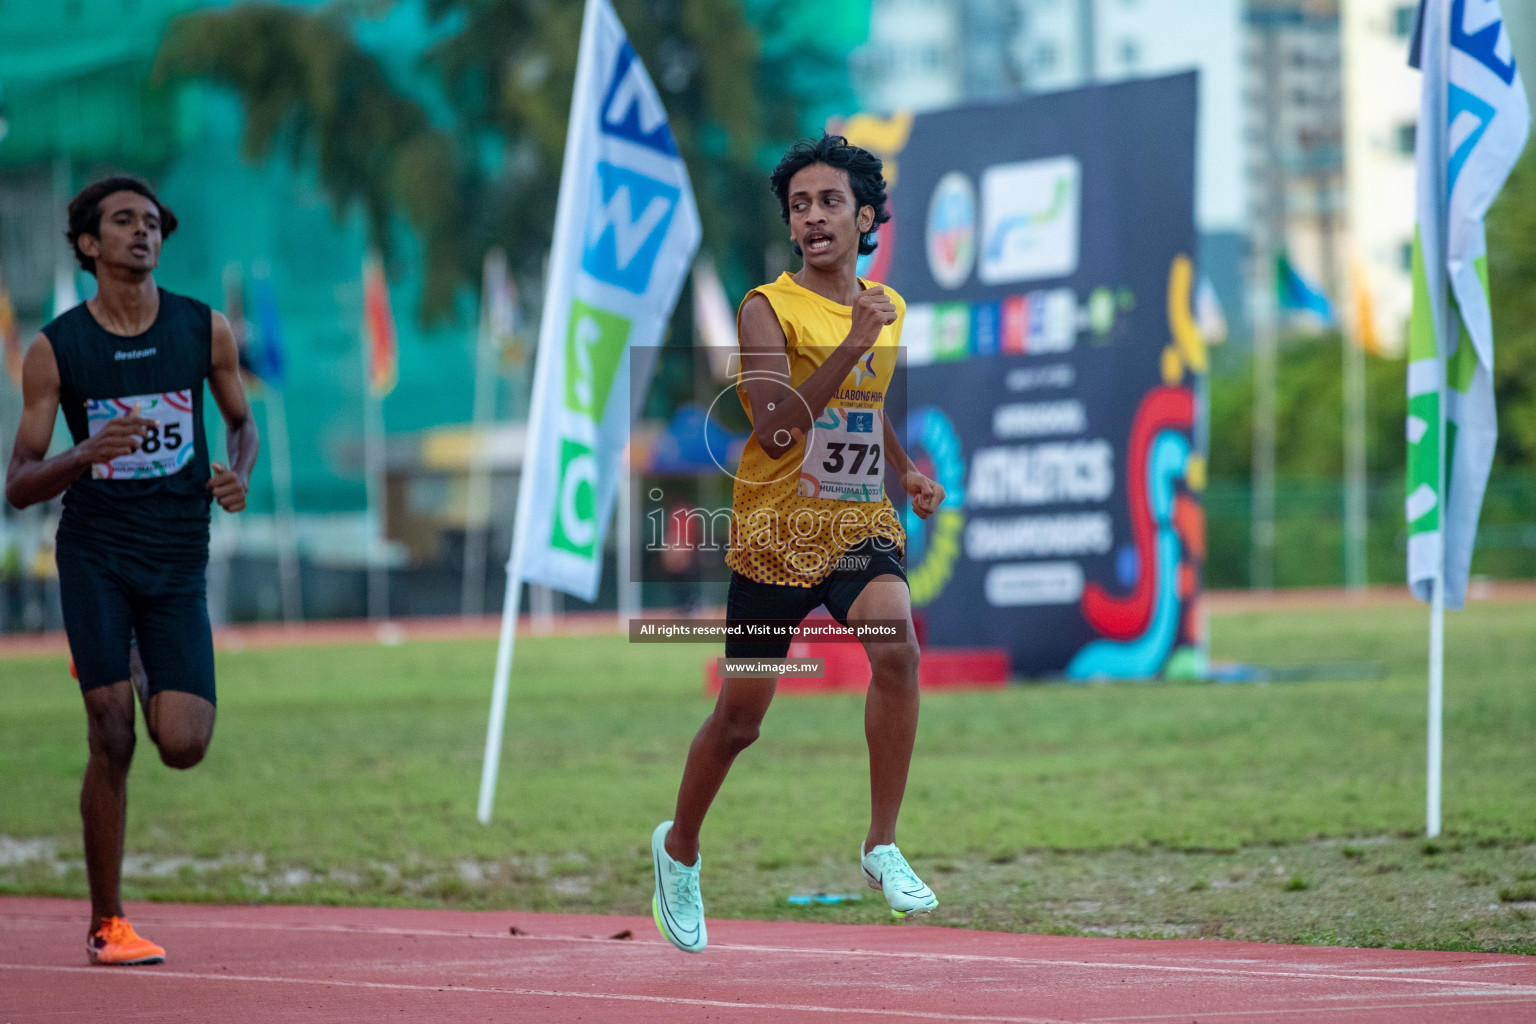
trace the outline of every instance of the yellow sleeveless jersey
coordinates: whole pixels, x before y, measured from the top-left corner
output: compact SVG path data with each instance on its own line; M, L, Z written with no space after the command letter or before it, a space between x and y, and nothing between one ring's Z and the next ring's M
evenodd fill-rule
M807 436L779 459L770 458L753 435L745 444L734 484L731 541L726 560L728 567L759 583L812 588L832 573L840 556L865 539L881 537L904 549L905 533L884 488L884 402L895 369L905 311L904 299L885 286L898 314L895 323L882 329L876 343L847 376ZM787 271L778 280L749 292L743 303L758 293L768 300L786 337L791 385L797 388L842 344L851 327L852 309L800 286ZM738 376L737 392L750 419L752 412L744 381ZM800 400L785 390L787 401Z

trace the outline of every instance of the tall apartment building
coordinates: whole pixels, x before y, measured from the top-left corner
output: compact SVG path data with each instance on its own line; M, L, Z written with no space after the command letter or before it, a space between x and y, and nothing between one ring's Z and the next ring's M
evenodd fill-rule
M1344 148L1349 206L1347 250L1349 307L1344 318L1358 336L1375 335L1388 350L1401 350L1412 303L1411 246L1414 226L1416 177L1414 146L1420 98L1420 77L1406 63L1418 5L1407 0L1346 0L1341 17L1344 59Z
M953 105L967 99L964 44L958 6L944 0L875 0L871 7L868 41L851 55L851 68L861 105L867 110L881 112L909 111L915 113Z
M1325 294L1337 309L1346 278L1347 250L1342 60L1339 0L1251 0L1246 15L1246 143L1250 201L1249 231L1254 259L1251 266L1255 288L1273 294L1273 258L1283 254L1303 277Z
M1201 70L1199 219L1204 230L1238 230L1246 217L1242 168L1242 0L1015 0L873 0L868 42L854 55L855 82L866 109L925 111L964 101L1070 88L1094 81L1111 81L1197 69Z

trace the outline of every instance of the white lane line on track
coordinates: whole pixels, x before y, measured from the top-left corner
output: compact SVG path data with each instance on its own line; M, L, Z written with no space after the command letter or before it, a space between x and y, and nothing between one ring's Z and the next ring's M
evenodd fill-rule
M970 1024L1061 1024L1061 1018L1046 1018L960 1014L861 1007L836 1007L807 1004L756 1003L613 993L600 993L505 987L413 984L202 973L161 970L157 967L132 970L110 971L100 967L78 967L0 963L0 970L31 971L121 977L273 984L373 990L525 996L543 998L578 999L657 1004L681 1007L691 1006L724 1009L854 1015L962 1022Z
M1199 1019L1205 1021L1223 1018L1252 1017L1271 1017L1289 1014L1349 1013L1354 1014L1369 1011L1442 1008L1448 1005L1443 1003L1382 1003L1384 1004L1328 1007L1324 1006L1253 1010L1201 1010L1196 1013L1189 1013L1104 1017L1085 1020L1084 1024L1132 1024L1143 1021ZM1536 999L1513 999L1479 998L1472 1001L1455 1004L1458 1010L1473 1007L1536 1003Z
M1382 973L1412 973L1446 969L1459 970L1475 970L1495 968L1513 968L1517 967L1536 970L1536 958L1529 962L1510 962L1474 963L1454 965L1446 965L1442 967L1426 966L1369 968Z
M996 955L775 946L711 942L708 950L757 953L778 953L803 956L841 956L902 959L951 963L990 963L1029 966L1083 968L1110 968L1119 970L1201 974L1251 978L1287 978L1465 987L1470 995L1480 990L1498 994L1524 990L1524 986L1503 982L1421 977L1380 976L1394 968L1353 968L1351 974L1335 969L1315 969L1308 965L1292 965L1290 970L1232 968L1230 962L1212 958L1205 966L1095 960L1033 958ZM583 936L510 935L502 932L483 932L368 926L362 927L305 923L182 922L146 919L146 923L162 929L185 928L316 932L340 934L467 938L527 942L556 942L671 950L660 938L623 940ZM1429 967L1414 970L1457 970L1469 965L1447 965L1443 968ZM1531 991L1536 994L1536 971L1533 970Z
M861 1015L958 1022L966 1024L1063 1024L1064 1018L1021 1017L801 1004L755 1003L611 993L598 993L512 987L434 985L202 973L151 968L112 971L99 967L80 967L0 963L0 970L28 971L118 977L210 981L370 990L522 996L540 998L575 999L774 1012L795 1012L837 1015ZM1282 1008L1270 1007L1260 1010L1200 1010L1194 1015L1203 1018L1271 1016L1283 1014L1342 1012L1356 1014L1369 1011L1445 1007L1445 1003L1413 1002ZM1084 1024L1132 1024L1139 1021L1181 1020L1192 1016L1186 1013L1083 1018ZM1527 998L1505 999L1482 997L1456 1003L1463 1007L1536 1003L1536 995Z

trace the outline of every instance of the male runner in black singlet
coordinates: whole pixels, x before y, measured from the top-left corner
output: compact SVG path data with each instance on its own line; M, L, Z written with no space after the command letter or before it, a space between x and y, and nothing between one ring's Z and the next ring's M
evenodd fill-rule
M130 681L129 646L134 633L149 682L144 711L147 730L165 765L185 770L203 759L215 722L214 661L205 593L211 499L230 513L242 510L259 443L239 374L236 345L228 320L203 303L159 289L153 277L163 241L177 222L143 181L117 176L86 187L70 204L68 236L80 265L97 278L98 295L45 325L26 353L23 378L24 409L6 479L6 497L17 509L64 494L56 547L64 622L88 718L89 755L80 801L92 910L87 952L95 964L162 963L166 951L137 935L124 916L120 894L128 772L135 745L134 690ZM205 381L226 423L230 465L210 462L202 423ZM58 457L46 457L60 407L75 443Z

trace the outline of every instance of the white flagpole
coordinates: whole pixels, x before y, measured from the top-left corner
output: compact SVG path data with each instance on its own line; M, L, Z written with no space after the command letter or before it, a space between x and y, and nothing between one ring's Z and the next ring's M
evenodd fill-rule
M477 811L477 818L482 825L490 823L503 740L504 724L508 699L510 674L515 646L517 621L522 580L518 545L515 539L513 555L509 560L489 722L483 761ZM519 508L525 503L520 495Z
M1353 338L1346 333L1341 334L1343 349L1344 429L1345 581L1349 591L1362 591L1367 585L1367 501L1366 448L1364 327L1358 327Z
M368 508L367 567L367 615L372 620L382 620L388 618L388 578L383 564L384 530L384 463L382 399L375 394L368 378L368 358L365 353L364 366L364 430L367 504Z
M543 408L549 388L540 385L554 370L551 353L560 342L556 339L547 345L540 343L537 353L529 420L519 473L517 499L511 548L506 568L507 574L490 711L476 816L482 825L490 823L501 756L511 670L514 655L523 573L523 554L527 531L527 519L531 510L529 469L542 438ZM545 318L551 315L546 301Z
M544 408L558 382L555 378L564 340L556 334L562 311L556 307L569 296L552 294L574 236L587 182L576 182L581 127L593 116L592 106L600 99L592 95L590 81L597 39L596 0L587 0L584 10L567 140L563 155L561 185L557 197L554 238L546 273L546 288L537 347L528 428L520 471L512 543L507 569L507 583L478 806L478 820L485 825L490 821L499 767L511 669L516 636L516 618L522 580L523 552L527 537L527 520L532 511L529 471L543 442Z
M1430 616L1427 743L1426 836L1436 838L1441 833L1441 801L1444 659L1446 495L1446 431L1447 421L1445 375L1445 354L1441 343L1451 335L1444 334L1437 340L1437 356L1440 372L1438 411L1438 486L1441 541L1432 588ZM1450 305L1450 295L1446 294L1444 307L1447 311L1445 322L1454 322L1456 314Z
M272 450L270 463L275 503L275 519L281 598L285 623L291 624L303 621L303 610L294 522L291 460L285 406L281 391L269 386L263 391L268 413L267 419L268 437Z
M618 518L616 540L616 560L617 608L620 629L627 632L629 619L640 615L642 610L642 584L632 573L636 550L635 534L638 523L634 513L632 466L633 443L625 446L623 458L624 473L620 478L617 497Z
M490 477L488 429L494 417L497 326L491 304L493 287L499 287L507 272L505 253L494 248L485 257L482 291L482 311L478 331L473 400L469 475L466 497L466 527L461 596L461 616L477 616L483 612L490 507Z
M1439 293L1441 315L1436 322L1437 406L1437 489L1440 541L1432 585L1430 620L1427 741L1426 836L1436 838L1441 832L1441 795L1444 658L1445 560L1447 530L1446 457L1447 396L1446 371L1449 344L1458 325L1458 315L1452 304L1447 268L1449 245L1449 197L1446 191L1448 152L1438 152L1434 157L1437 230L1435 252L1429 255L1438 262L1435 288ZM1439 62L1442 71L1435 101L1438 125L1446 125L1450 76L1450 4L1430 1L1426 11L1435 10L1438 21L1437 51L1431 58ZM1445 139L1443 132L1434 136Z

